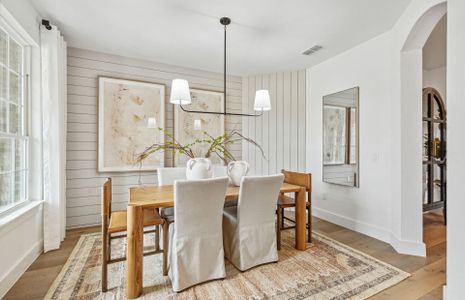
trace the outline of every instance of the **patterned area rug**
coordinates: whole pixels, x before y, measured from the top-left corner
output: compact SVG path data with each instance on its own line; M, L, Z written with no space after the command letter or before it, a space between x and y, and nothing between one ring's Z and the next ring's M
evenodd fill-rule
M286 230L282 236L283 246L279 254L279 262L257 267L245 272L239 272L226 260L227 277L223 280L217 280L195 286L177 294L172 291L169 279L162 275L162 255L153 255L144 258L144 296L140 299L339 299L364 299L398 283L411 275L318 233L314 233L314 246L303 252L294 249L294 230ZM101 234L89 234L81 237L70 257L48 292L45 299L125 299L125 262L116 263L109 266L109 291L103 294L100 292L101 264ZM125 252L125 239L117 239L112 246L114 256Z

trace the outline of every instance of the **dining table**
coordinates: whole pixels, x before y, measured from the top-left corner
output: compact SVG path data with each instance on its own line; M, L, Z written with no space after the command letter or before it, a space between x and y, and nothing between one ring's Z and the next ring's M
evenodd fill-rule
M129 197L127 219L127 237L126 292L127 298L132 299L136 298L142 295L143 291L143 251L144 247L143 234L143 213L144 209L157 209L170 207L174 207L174 194L173 185L165 185L163 186L147 186L133 187L129 188ZM295 208L295 249L303 251L307 249L306 234L306 190L304 187L287 183L283 183L280 189L280 193L294 193L296 205ZM240 187L230 185L227 189L224 202L237 200L239 195Z

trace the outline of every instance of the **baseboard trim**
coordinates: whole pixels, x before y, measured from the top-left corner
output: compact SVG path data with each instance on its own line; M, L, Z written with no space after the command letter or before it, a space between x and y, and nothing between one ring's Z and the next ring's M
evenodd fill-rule
M390 243L393 248L398 252L402 254L406 254L415 256L426 257L426 246L423 242L419 242L406 240L402 240L398 239L395 235L391 234L391 241Z
M38 257L43 251L43 240L39 240L36 244L32 246L28 252L3 276L0 280L0 299L3 298L29 267Z
M363 222L358 221L317 207L313 207L312 210L314 216L327 221L366 235L390 244L398 253L419 256L426 256L426 247L424 243L404 240L399 239L389 231L379 227Z
M312 215L313 215L319 218L330 222L361 233L385 242L390 243L390 232L376 226L363 222L358 221L320 208L312 207Z

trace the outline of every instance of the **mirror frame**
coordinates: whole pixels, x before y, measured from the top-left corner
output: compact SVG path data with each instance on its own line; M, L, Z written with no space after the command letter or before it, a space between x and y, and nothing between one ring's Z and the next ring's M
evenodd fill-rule
M322 126L321 131L322 129L322 144L321 148L322 152L322 159L321 163L322 167L322 181L326 183L332 184L349 187L354 187L359 188L360 186L360 132L360 89L359 85L354 87L350 88L333 93L322 96L322 106L321 111L322 117L321 122ZM325 168L324 159L324 149L325 147L324 142L325 138L324 131L324 106L325 108L324 99L327 97L336 95L342 92L348 91L356 88L355 106L356 110L355 114L356 124L356 134L355 143L356 147L355 156L356 161L354 185L349 185L341 183L333 182L325 180L324 174L324 166ZM351 164L341 164L341 166L349 165Z

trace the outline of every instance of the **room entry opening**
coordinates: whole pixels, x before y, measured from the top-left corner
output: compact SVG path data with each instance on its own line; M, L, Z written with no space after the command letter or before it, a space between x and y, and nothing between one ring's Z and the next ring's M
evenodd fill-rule
M436 209L443 208L444 212L444 220L446 223L446 205L447 201L446 188L447 183L446 176L446 111L443 99L438 91L433 88L429 87L423 89L423 182L423 212L431 211Z

